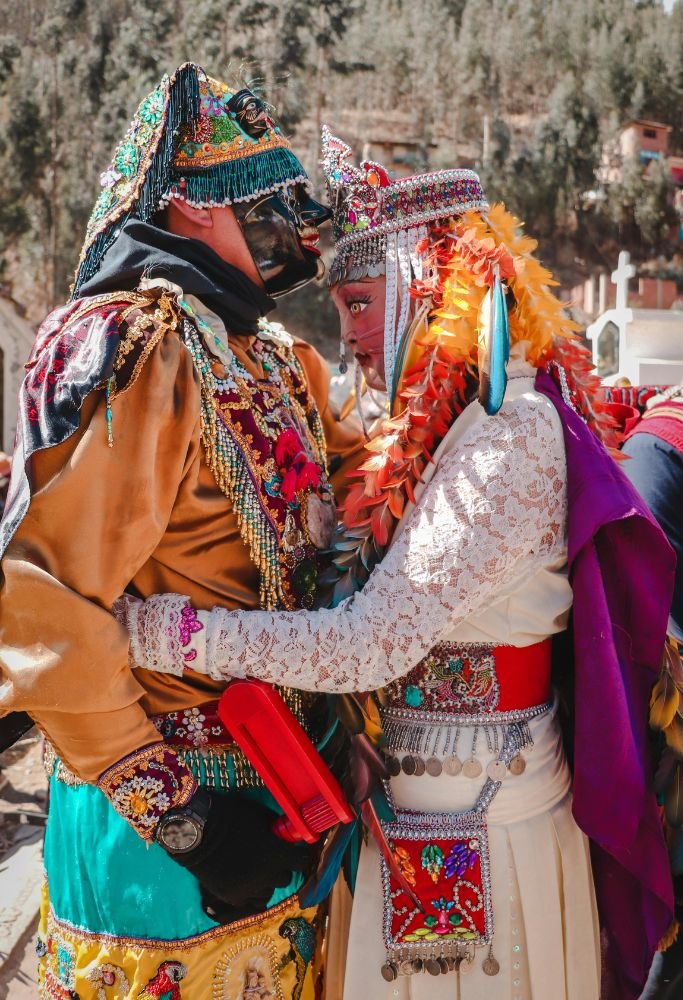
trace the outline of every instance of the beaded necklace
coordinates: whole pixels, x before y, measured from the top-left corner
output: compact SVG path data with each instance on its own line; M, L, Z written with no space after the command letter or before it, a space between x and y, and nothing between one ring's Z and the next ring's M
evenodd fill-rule
M260 573L259 605L267 610L312 608L319 598L318 581L323 565L322 551L329 546L336 518L332 492L328 481L323 428L318 412L309 394L303 371L291 347L292 340L276 325L261 321L254 348L264 371L263 379L254 377L223 344L220 362L210 355L205 343L212 344L210 328L184 304L182 335L201 380L201 433L206 459L218 485L232 505L243 541Z

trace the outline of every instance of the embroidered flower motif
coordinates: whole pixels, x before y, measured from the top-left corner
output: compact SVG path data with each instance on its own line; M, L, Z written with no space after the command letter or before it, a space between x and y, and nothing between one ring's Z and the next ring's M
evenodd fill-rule
M322 475L320 466L316 463L309 460L304 450L299 437L293 428L288 428L279 435L274 448L274 456L282 477L280 488L280 494L289 504L293 501L298 490L309 488L317 488L320 484Z
M134 143L142 151L141 155L144 155L144 151L149 145L154 135L154 131L151 126L144 124L140 124L139 128L135 132L133 139Z
M133 176L137 169L139 161L139 151L133 142L129 142L124 143L117 151L114 160L114 168L124 177L129 178Z
M189 646L192 635L203 630L203 626L198 620L196 610L192 607L185 607L181 613L178 629L179 633L180 642L183 647ZM184 654L184 659L193 659L197 656L196 651L192 651Z
M113 805L122 816L136 825L147 827L155 825L160 816L170 807L170 801L168 795L163 791L164 787L163 781L147 776L135 775L132 779L123 781L112 797Z
M200 712L199 708L187 709L183 717L182 722L190 731L201 731L203 728L203 723L206 719L205 715Z
M156 90L145 99L140 106L138 115L141 120L151 126L157 126L161 121L163 116L164 106L164 99L162 89Z
M102 188L109 189L113 187L120 180L122 175L116 171L110 166L109 168L100 174L100 185ZM102 193L99 198L102 199Z

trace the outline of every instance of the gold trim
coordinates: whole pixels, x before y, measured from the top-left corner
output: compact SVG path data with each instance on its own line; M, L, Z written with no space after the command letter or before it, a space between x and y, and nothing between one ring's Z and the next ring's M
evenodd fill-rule
M280 916L292 907L298 914L315 913L316 907L304 909L299 904L297 895L294 894L267 911L230 923L224 924L188 938L174 939L165 939L130 937L123 937L103 932L93 932L57 917L50 903L49 918L65 933L93 942L99 942L105 945L115 945L148 950L179 951L188 951L196 947L224 936L228 936L260 924L264 924Z
M174 169L183 170L195 170L199 172L221 164L251 157L273 149L291 149L289 142L281 135L275 134L270 138L264 141L260 139L255 143L245 143L241 136L237 136L230 142L224 142L219 144L201 143L191 143L199 147L196 155L191 157L179 150L173 162ZM212 150L220 150L216 153L203 150L203 145L211 145Z

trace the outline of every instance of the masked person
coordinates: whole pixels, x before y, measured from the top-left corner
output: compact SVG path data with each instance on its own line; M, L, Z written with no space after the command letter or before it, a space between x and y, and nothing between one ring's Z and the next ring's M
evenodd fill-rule
M41 997L94 999L109 995L200 1000L241 995L257 967L264 996L313 997L313 960L322 923L314 908L303 912L295 897L311 862L308 850L273 835L274 803L216 716L216 699L224 686L199 675L180 681L151 672L130 672L127 635L110 613L112 602L125 589L144 596L161 589L190 591L198 607L293 608L314 606L335 516L328 460L340 462L359 446L360 429L336 423L328 404L327 366L314 351L265 318L279 296L321 273L317 228L330 214L310 197L307 176L263 102L249 90L232 89L186 63L144 99L102 179L102 191L92 212L70 302L50 315L40 329L20 396L19 437L2 528L1 710L27 710L45 735L51 791L45 850L47 881L38 941ZM286 690L283 696L304 728L314 737L321 699ZM182 627L186 641L197 624L185 615Z
M292 612L195 611L191 598L165 593L142 602L124 599L122 611L131 635L131 662L183 676L186 668L172 624L188 614L198 625L190 640L192 668L216 679L251 676L308 690L336 692L383 690L378 708L387 760L388 814L379 803L363 813L380 846L370 842L361 854L352 912L344 996L485 1000L544 997L560 1000L635 999L643 985L653 952L673 919L671 881L646 756L647 702L663 645L673 574L672 554L654 521L598 438L610 439L610 426L596 406L590 360L550 291L551 275L531 256L535 245L502 206L488 207L476 174L455 169L393 181L378 163L353 166L349 147L325 132L324 167L333 200L337 255L331 269L332 294L341 316L342 335L372 384L389 392L391 417L371 443L345 506L346 537L339 548L338 604L335 608ZM554 660L563 703L569 707L567 760L551 683L552 639L566 637L572 611L573 657Z

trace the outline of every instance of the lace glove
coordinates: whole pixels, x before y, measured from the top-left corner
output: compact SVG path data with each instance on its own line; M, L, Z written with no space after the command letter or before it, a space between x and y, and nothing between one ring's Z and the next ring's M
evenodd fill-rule
M123 601L125 623L131 637L131 665L180 674L187 666L221 680L247 676L286 686L335 693L374 690L406 674L440 638L492 600L501 600L542 567L566 556L566 468L561 421L550 400L530 392L503 406L497 415L475 423L463 436L457 448L446 454L383 562L373 570L364 589L334 609L305 612L231 612L217 608L210 612L193 610L188 599L178 595L155 595L142 604Z
M312 853L309 845L287 843L271 832L275 814L264 806L247 798L202 790L211 800L201 842L196 848L184 854L168 852L170 857L193 874L201 885L203 905L209 916L221 923L227 923L265 910L274 890L289 885L294 872L307 873L311 863Z

